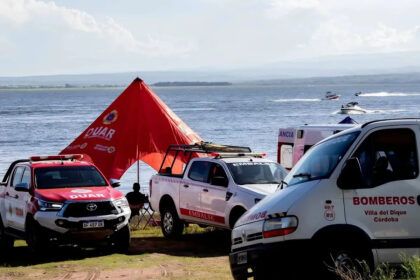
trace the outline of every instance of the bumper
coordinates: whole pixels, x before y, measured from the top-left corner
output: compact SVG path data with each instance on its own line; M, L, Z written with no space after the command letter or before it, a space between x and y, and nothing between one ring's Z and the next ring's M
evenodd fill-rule
M87 241L98 241L105 240L111 237L114 233L118 231L129 223L130 213L129 211L118 215L112 215L82 218L65 218L57 215L57 212L39 212L35 214L35 219L49 238L60 243L71 243ZM84 222L103 221L103 227L93 228L84 228Z
M302 266L307 267L307 265L313 263L311 254L314 253L312 241L310 240L291 240L282 242L258 244L236 249L230 254L229 258L232 275L236 279L247 279L247 277L260 276L256 278L268 279L272 278L276 279L285 277L286 279L295 279L297 272L302 270ZM289 272L294 276L290 278ZM309 263L304 263L308 261Z

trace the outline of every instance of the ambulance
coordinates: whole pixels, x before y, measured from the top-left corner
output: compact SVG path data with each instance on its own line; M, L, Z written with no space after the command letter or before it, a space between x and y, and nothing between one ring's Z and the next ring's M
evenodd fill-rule
M310 125L306 124L298 127L293 127L281 128L280 127L278 137L277 162L281 164L286 169L290 170L309 149L314 145L325 138L349 128L354 127L357 123L352 119L348 117L338 124L314 125Z
M265 279L278 278L291 271L299 272L299 269L293 270L293 263L307 268L311 266L329 274L331 268L357 267L362 262L371 268L380 263L398 264L406 257L419 255L420 243L420 190L419 165L420 119L391 119L370 122L350 128L329 137L312 147L293 168L284 180L282 188L273 194L266 197L243 215L236 224L232 232L232 248L230 256L231 269L235 279L245 279L249 276Z

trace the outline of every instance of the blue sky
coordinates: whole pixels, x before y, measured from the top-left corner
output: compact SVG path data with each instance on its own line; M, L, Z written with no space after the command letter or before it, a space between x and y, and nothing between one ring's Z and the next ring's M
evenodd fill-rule
M279 61L289 61L329 55L410 51L420 51L420 0L385 1L373 0L219 0L157 0L153 1L133 0L58 0L54 1L32 0L0 0L0 76L55 74L69 74L159 70L187 70L196 69L215 70L241 68L268 64Z

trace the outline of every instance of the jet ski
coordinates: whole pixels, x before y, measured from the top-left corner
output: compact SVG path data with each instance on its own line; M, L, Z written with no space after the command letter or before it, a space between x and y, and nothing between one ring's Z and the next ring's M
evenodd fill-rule
M340 95L338 95L334 93L330 92L332 91L327 91L323 99L324 100L335 100L339 99Z
M353 95L358 96L359 96L363 93L361 92L357 92Z
M367 113L367 110L363 109L359 106L358 107L358 102L350 102L345 105L342 105L340 111L341 114L362 114Z

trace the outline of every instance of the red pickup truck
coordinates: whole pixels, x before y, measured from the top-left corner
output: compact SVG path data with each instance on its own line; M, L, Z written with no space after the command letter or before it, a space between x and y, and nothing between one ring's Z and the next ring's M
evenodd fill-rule
M42 251L54 245L65 245L96 246L100 244L110 245L122 250L128 249L130 242L130 232L128 222L131 212L127 201L121 192L113 188L120 183L111 184L92 163L83 161L83 155L58 155L60 156L34 157L13 162L6 173L3 180L0 184L0 252L12 248L15 239L24 239L34 251Z

